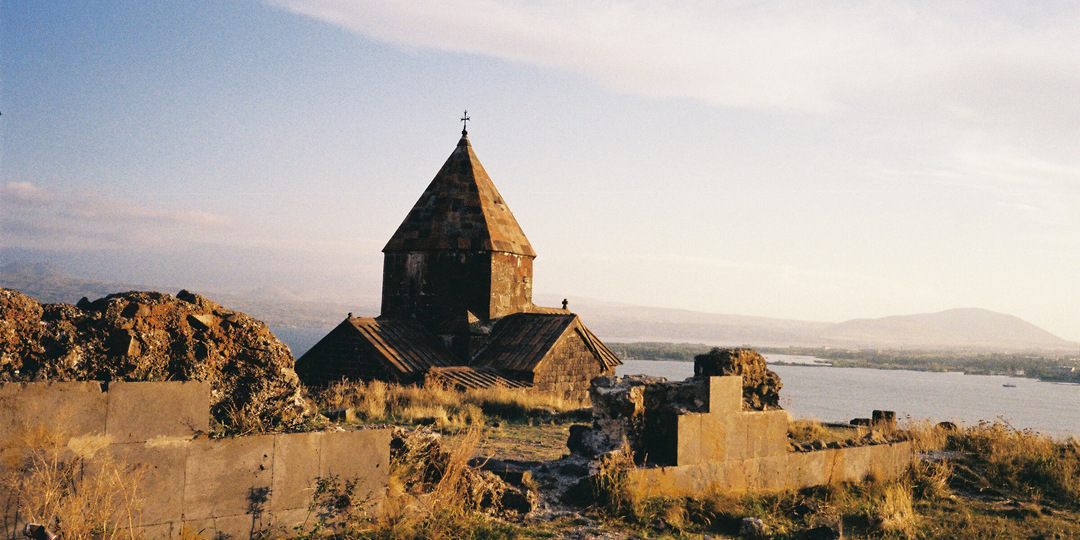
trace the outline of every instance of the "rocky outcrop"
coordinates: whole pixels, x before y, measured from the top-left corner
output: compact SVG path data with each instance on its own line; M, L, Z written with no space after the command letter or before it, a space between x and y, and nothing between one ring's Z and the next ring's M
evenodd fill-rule
M755 350L744 348L728 349L714 348L708 353L695 356L695 377L700 378L719 376L740 375L743 379L743 398L745 407L754 410L780 409L779 402L779 394L782 384L778 375L767 368L765 358Z
M277 424L296 421L306 409L290 350L271 333L263 322L226 308L195 294L182 290L176 297L156 292L131 292L115 294L93 301L84 298L75 306L64 304L42 304L16 291L0 288L0 381L65 381L82 380L125 381L200 380L212 383L212 415L232 431L251 431Z

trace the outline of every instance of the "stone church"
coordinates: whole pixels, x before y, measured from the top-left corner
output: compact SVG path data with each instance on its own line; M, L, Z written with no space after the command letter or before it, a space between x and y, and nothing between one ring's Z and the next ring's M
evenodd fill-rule
M296 362L296 371L307 385L321 385L343 379L362 380L377 379L405 383L437 381L463 388L502 386L534 389L576 399L585 399L591 378L612 374L621 362L570 310L540 307L532 303L533 262L536 254L504 200L478 160L464 129L458 145L383 249L384 257L381 316L374 318L348 317Z

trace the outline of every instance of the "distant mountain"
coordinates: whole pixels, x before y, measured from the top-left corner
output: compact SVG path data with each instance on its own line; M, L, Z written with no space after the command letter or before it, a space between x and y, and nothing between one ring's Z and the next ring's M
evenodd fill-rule
M694 342L722 346L748 345L782 347L789 346L863 348L952 349L973 349L1003 351L1045 350L1049 351L1080 350L1080 343L1065 340L1017 317L976 308L954 309L937 313L886 317L877 319L856 319L839 323L832 323L698 312L686 310L637 306L577 298L569 307L582 316L591 329L603 338L616 341ZM541 297L542 304L559 305L553 297Z
M580 315L591 330L602 338L615 341L655 341L700 342L712 345L736 346L749 344L760 346L816 345L815 336L829 327L831 323L738 315L708 313L679 309L649 307L600 301L591 299L573 299L568 308ZM543 305L558 306L562 300L540 295L536 302Z
M285 329L328 329L337 325L351 312L360 315L376 315L379 308L377 301L362 300L351 306L342 302L333 302L305 299L285 290L258 289L238 294L190 289L228 308L243 312L267 323L276 333ZM45 265L15 262L0 267L0 286L17 290L46 303L75 303L84 296L92 300L111 294L133 290L166 292L175 295L182 287L157 285L103 282L83 279L58 272Z
M830 344L857 347L915 348L956 348L1024 350L1033 349L1080 349L1080 344L1065 340L1017 317L977 308L948 309L938 313L895 316L873 319L855 319L832 325L819 335Z
M688 310L640 306L576 298L570 302L569 308L580 315L591 330L608 341L633 341L691 342L722 346L828 346L850 348L969 349L1003 351L1080 351L1080 343L1067 341L1016 317L975 308L956 309L935 313L852 320L834 323L698 312ZM260 289L239 293L192 290L227 307L244 312L263 321L299 356L350 313L372 317L379 312L379 299L374 295L352 303L306 299L286 290ZM75 303L84 296L94 299L114 293L132 290L157 290L175 294L180 288L110 283L81 279L57 272L45 266L14 263L0 267L0 287L14 288L43 302ZM536 300L539 305L559 306L563 298L539 294Z

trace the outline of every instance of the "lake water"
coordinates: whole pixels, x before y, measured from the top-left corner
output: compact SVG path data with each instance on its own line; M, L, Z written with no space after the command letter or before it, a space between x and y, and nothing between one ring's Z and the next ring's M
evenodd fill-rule
M1080 435L1080 385L1043 382L1039 380L1001 376L966 375L952 372L944 373L856 368L840 368L805 365L769 365L782 380L781 405L796 418L812 418L824 421L846 422L855 417L869 418L873 409L894 410L899 418L946 420L964 424L975 424L982 420L1004 420L1017 429L1034 429L1053 436ZM617 371L618 375L642 374L666 377L670 380L681 380L693 375L693 362L626 360ZM1003 387L1006 383L1016 387Z

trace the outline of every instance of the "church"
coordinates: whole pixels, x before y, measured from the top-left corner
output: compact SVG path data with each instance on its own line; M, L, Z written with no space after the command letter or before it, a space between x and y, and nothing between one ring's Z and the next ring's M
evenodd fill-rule
M537 255L472 149L465 128L456 147L384 248L381 315L375 319L349 316L296 362L296 371L306 385L323 385L340 380L382 380L403 383L440 382L461 388L507 387L530 388L572 399L585 399L593 377L613 375L621 361L564 304L562 309L535 306L532 301L533 261Z

